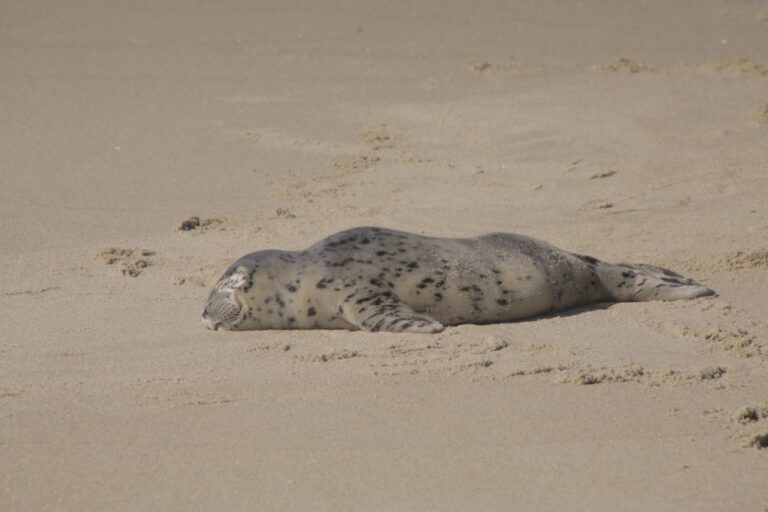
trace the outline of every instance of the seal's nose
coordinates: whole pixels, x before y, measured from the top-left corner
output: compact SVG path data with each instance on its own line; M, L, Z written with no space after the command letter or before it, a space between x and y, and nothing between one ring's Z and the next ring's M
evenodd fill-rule
M212 320L209 316L208 313L208 307L206 306L202 313L201 318L201 319L203 323L207 328L212 330L216 330L218 326L218 324L213 321Z
M220 325L220 323L214 321L208 317L203 315L202 320L203 324L209 329L212 330L217 330Z

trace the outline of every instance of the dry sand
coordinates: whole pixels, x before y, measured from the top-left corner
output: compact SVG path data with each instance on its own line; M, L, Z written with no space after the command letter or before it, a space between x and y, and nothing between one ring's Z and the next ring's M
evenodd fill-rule
M768 7L760 0L540 1L111 2L50 0L0 3L0 309L0 510L276 510L718 510L763 511L768 505L768 449L757 449L768 420L768 237ZM321 331L228 333L205 331L198 318L208 287L233 258L264 247L298 249L337 230L365 223L443 236L470 236L494 230L524 233L584 254L671 266L719 291L718 297L687 302L620 304L512 324L454 327L434 336ZM177 230L193 214L202 220L196 230Z

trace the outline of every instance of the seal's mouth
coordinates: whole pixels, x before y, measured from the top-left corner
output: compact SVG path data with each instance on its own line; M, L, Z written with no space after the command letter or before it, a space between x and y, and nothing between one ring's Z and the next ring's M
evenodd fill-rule
M206 315L206 311L204 311L201 319L203 323L208 329L213 330L217 330L220 328L221 324L220 322L216 322Z
M218 294L214 299L209 301L202 313L202 321L205 326L211 330L228 329L233 328L236 323L240 318L242 311L242 307L233 297L225 298Z

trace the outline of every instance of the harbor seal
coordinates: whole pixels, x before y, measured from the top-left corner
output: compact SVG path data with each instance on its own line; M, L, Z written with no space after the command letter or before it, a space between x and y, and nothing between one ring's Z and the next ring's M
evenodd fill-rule
M342 329L372 331L434 333L442 331L446 325L506 322L599 302L666 300L690 299L715 294L712 290L667 269L644 264L608 263L592 257L571 253L530 237L507 233L493 233L474 238L436 238L376 227L358 227L334 234L301 251L264 250L245 255L230 266L212 289L202 315L203 323L211 329L238 330L267 329Z

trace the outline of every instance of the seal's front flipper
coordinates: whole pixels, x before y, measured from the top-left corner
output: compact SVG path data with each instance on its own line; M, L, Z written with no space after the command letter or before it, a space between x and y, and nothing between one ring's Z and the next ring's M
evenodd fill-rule
M362 330L373 332L381 331L394 332L435 333L442 331L445 327L440 323L425 315L417 313L409 306L401 302L389 291L383 291L372 289L363 289L346 297L341 307L343 317L349 322Z

